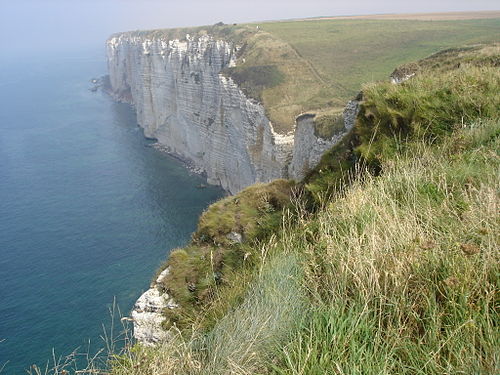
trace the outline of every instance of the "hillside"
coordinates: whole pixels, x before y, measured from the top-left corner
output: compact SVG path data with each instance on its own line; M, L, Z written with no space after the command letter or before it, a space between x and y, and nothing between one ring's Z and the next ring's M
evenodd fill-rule
M158 287L167 291L181 306L165 310L171 339L156 348L137 346L113 358L111 374L389 374L498 373L498 275L500 270L498 212L500 128L500 97L499 46L494 44L449 50L395 70L416 75L399 85L385 81L363 85L362 105L353 130L322 158L321 164L298 185L282 180L254 186L212 205L202 216L190 246L173 252L167 264L171 271Z

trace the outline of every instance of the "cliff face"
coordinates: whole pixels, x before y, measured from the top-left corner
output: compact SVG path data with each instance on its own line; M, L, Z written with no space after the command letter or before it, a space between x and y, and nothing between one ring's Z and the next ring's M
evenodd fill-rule
M304 178L307 172L318 164L323 154L337 143L353 128L358 110L359 101L353 100L347 104L342 115L343 127L328 137L324 138L316 134L314 120L314 115L305 114L297 118L297 124L295 132L293 157L289 166L289 176L296 180L300 180Z
M142 37L131 34L120 34L109 39L107 43L108 64L112 94L118 99L134 105L137 113L137 118L147 137L155 138L173 153L190 162L198 169L205 172L209 183L217 184L234 193L256 182L264 182L287 176L287 168L292 156L293 144L293 135L280 135L275 132L261 104L247 98L232 80L220 74L224 68L235 64L238 47L228 42L215 39L209 36L191 37L187 35L185 41Z
M147 137L155 138L171 152L192 164L197 170L205 172L209 183L216 184L233 193L257 182L266 182L279 178L302 178L305 171L315 166L324 152L340 139L341 134L325 140L318 137L311 130L312 120L300 116L295 127L299 130L285 135L276 133L261 104L246 97L233 80L221 73L224 68L234 66L239 47L230 42L216 39L208 35L193 37L186 35L185 40L143 36L131 32L112 36L107 43L107 52L111 94L117 99L132 104L136 110L138 122Z
M132 318L134 326L134 338L145 345L153 345L168 338L168 332L162 329L162 323L165 319L162 313L164 309L173 309L179 307L172 298L166 293L162 293L157 286L169 273L168 267L159 275L155 282L153 282L148 290L142 294L135 304L132 313Z

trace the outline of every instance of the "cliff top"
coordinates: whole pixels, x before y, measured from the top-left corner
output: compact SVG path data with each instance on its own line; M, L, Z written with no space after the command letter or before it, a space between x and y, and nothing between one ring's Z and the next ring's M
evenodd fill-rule
M363 83L386 79L394 68L409 62L418 60L444 49L470 44L495 41L500 33L500 18L478 19L438 20L434 17L432 21L401 19L391 19L322 19L300 20L234 25L219 24L201 27L129 32L130 35L153 38L184 39L186 35L197 36L208 34L216 38L232 41L242 47L236 67L226 69L223 73L232 77L247 95L262 102L277 132L284 134L293 130L296 116L308 112L316 113L318 119L341 111L347 101L358 93ZM499 17L493 12L491 17Z

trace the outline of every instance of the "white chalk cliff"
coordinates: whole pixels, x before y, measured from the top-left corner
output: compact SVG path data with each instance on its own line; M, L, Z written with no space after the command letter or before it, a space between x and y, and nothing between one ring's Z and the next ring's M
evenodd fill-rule
M296 121L297 125L295 131L293 157L289 166L289 175L296 180L300 180L304 178L307 172L318 164L322 155L336 144L353 128L358 111L358 105L359 101L355 100L351 100L346 106L342 115L344 126L341 130L333 134L328 138L323 138L317 135L315 131L314 118L316 117L312 114L305 114L298 117Z
M234 82L220 73L224 68L235 64L238 47L229 42L215 39L209 36L191 37L187 34L185 40L165 40L161 38L148 38L126 33L111 37L107 43L108 63L111 91L116 98L134 104L139 125L144 128L146 137L156 138L172 152L206 173L208 182L212 184L218 184L233 194L256 182L265 182L286 176L293 149L293 135L276 134L261 104L247 98Z
M162 293L157 286L169 273L168 267L159 275L157 279L146 292L142 294L136 302L132 311L132 318L134 326L134 338L145 345L153 345L168 338L168 332L162 328L162 324L165 319L162 313L164 309L173 309L179 307L172 298L166 293Z
M209 183L219 185L230 192L235 193L256 182L266 182L279 178L291 178L300 179L304 170L314 167L325 149L315 144L322 143L315 138L312 152L302 152L311 138L309 133L306 140L296 139L301 134L278 134L267 117L263 106L254 100L247 98L232 79L222 74L222 69L236 65L239 47L235 44L206 35L193 37L187 34L183 40L168 40L160 36L149 36L138 33L123 33L112 36L107 42L108 65L110 82L110 91L116 99L130 103L135 107L138 122L147 137L155 138L171 152L188 162L196 169L205 172ZM301 155L294 155L294 143L301 142ZM293 158L293 167L289 168Z

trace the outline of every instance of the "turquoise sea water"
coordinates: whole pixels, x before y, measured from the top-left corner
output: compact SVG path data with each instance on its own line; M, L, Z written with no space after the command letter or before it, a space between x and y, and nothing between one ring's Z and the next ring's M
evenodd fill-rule
M43 365L52 355L53 347L57 355L64 355L81 346L83 352L90 339L94 349L101 346L102 323L109 325L109 310L114 298L125 315L129 312L135 300L148 285L156 269L172 248L184 245L195 228L199 214L212 202L223 195L219 188L196 189L203 181L201 177L189 174L180 163L150 147L137 125L133 111L128 105L116 103L101 92L91 93L89 80L107 73L104 58L101 50L72 57L65 56L37 57L20 63L13 58L0 64L0 367L6 363L2 375L22 374L33 363Z

